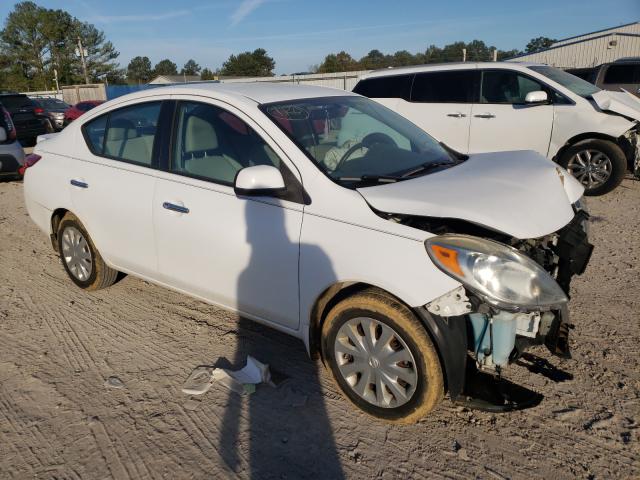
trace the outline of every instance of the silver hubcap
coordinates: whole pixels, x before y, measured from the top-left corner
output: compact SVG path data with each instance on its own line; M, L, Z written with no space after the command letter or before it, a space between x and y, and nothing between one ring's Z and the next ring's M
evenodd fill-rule
M67 226L62 233L62 256L66 265L74 277L81 281L86 281L90 276L92 272L92 256L87 241L79 230L71 226Z
M601 152L596 150L584 150L575 154L570 160L568 164L568 171L575 177L588 189L598 187L602 185L608 180L611 175L612 167L611 161L608 156Z
M339 330L334 345L334 355L341 375L356 394L373 405L385 408L395 408L407 403L415 392L418 378L414 357L405 342L392 328L372 318L361 317L348 320Z

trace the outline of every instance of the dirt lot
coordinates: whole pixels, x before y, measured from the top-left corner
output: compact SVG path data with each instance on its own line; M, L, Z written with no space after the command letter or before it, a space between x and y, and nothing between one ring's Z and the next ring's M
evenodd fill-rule
M302 343L216 308L128 276L109 289L89 294L79 290L68 280L45 235L35 229L23 207L21 182L0 182L0 477L5 478L265 478L556 478L640 478L640 267L640 182L627 179L615 193L590 200L594 257L585 275L575 282L571 308L576 329L572 333L573 360L559 361L542 349L532 352L540 358L537 365L513 367L507 375L545 395L541 405L526 411L499 415L468 411L445 401L437 411L417 425L404 427L381 424L357 412L336 390L325 371L307 358ZM215 387L201 398L185 396L179 389L193 367L213 363L241 367L250 353L288 378L277 388L262 386L247 398ZM125 387L118 389L104 385L111 375L120 379Z

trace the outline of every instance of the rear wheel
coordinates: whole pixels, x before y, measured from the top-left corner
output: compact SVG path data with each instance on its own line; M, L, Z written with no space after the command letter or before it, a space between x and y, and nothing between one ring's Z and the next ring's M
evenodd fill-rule
M593 196L601 195L609 192L616 188L621 182L627 169L627 162L623 151L617 145L610 141L594 139L580 142L566 150L558 162L581 182L585 189L585 194Z
M108 267L95 247L84 227L74 214L67 213L60 222L57 233L58 249L62 263L67 273L73 282L81 288L88 290L96 290L108 287L115 282L118 272L112 268Z
M323 325L321 342L323 355L336 382L348 399L364 412L383 420L396 423L414 423L436 407L444 395L443 376L437 352L424 327L407 307L383 292L372 289L358 294L344 300L331 309Z

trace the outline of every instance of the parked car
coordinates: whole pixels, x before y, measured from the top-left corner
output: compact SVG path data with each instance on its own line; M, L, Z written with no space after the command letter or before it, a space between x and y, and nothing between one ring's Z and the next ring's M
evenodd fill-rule
M0 178L14 177L18 176L18 169L22 166L24 158L24 151L21 145L17 140L17 136L16 129L9 113L4 107L0 106Z
M403 117L375 102L352 93L319 87L264 84L190 84L126 95L92 110L60 133L44 136L25 162L24 198L31 218L50 238L70 279L81 288L92 291L112 285L121 271L194 296L302 339L312 355L320 354L347 398L368 414L393 422L414 422L439 404L446 390L454 400L460 396L476 368L498 373L531 344L545 343L554 354L568 354L567 304L571 277L584 271L591 251L583 226L588 215L580 205L583 187L564 170L533 151L463 155L450 151Z
M456 151L467 153L514 150L534 150L562 165L585 185L586 195L601 195L614 189L621 181L627 170L636 168L640 157L639 125L640 115L640 100L628 93L604 91L585 81L566 72L546 65L508 62L474 63L469 62L384 70L364 75L353 91L367 96L398 112Z
M567 69L566 71L583 79L591 83L604 90L617 91L625 90L639 97L640 97L640 57L624 58L611 63L602 64L596 67L575 69Z
M38 111L39 107L26 95L17 93L2 93L0 96L0 103L9 113L16 130L16 138L23 144L29 146L35 144L37 136L43 134L47 133L47 124L41 117Z
M52 131L60 131L64 125L64 117L65 111L71 108L67 103L57 98L37 97L38 98L31 98L40 110L36 109L37 113L46 118L50 125Z
M73 106L68 108L64 113L63 126L64 127L88 111L105 102L97 100L91 100L87 101L83 101L79 102Z

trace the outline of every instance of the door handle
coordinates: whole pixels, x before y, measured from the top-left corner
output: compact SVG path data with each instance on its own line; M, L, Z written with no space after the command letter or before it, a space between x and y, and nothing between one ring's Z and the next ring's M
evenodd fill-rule
M180 213L186 214L190 213L188 208L184 206L178 205L168 202L163 202L162 206L166 209Z
M461 112L456 112L454 113L448 113L447 115L448 117L461 118L466 117L466 114L460 113Z
M474 115L474 117L479 118L484 118L489 119L497 117L493 114L489 113L483 113L485 114L480 114Z
M71 179L70 182L71 185L77 187L86 189L89 186L86 182L74 179Z

